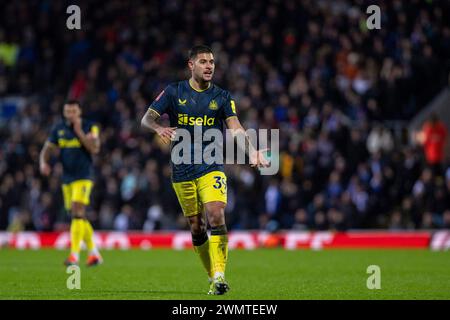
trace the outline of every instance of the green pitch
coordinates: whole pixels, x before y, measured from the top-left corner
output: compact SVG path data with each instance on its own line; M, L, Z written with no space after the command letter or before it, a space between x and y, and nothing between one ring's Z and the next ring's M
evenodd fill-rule
M155 250L144 251L138 250L124 251L116 250L102 252L106 264L91 268L81 267L81 290L67 290L66 283L69 275L62 263L68 252L54 250L24 251L0 249L0 299L209 299L450 299L450 252L431 252L427 250L357 250L287 251L279 249L260 249L252 251L230 250L227 277L232 290L225 296L207 296L208 284L206 276L197 257L193 251ZM366 273L368 265L378 265L381 270L381 290L369 290L366 285L367 279L371 275ZM85 259L84 253L80 258Z

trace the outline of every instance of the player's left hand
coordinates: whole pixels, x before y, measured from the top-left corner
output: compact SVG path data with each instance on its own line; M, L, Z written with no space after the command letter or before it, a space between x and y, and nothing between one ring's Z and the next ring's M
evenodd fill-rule
M249 158L251 166L254 167L261 167L266 168L264 167L269 167L270 163L263 154L270 149L267 148L265 149L257 150L252 153Z

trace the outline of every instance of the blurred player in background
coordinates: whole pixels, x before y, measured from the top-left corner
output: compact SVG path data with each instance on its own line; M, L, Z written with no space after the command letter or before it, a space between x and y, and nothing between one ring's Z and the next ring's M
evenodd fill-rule
M189 53L188 65L191 72L190 79L170 84L162 91L151 105L142 119L142 126L156 132L163 142L168 143L175 138L177 128L187 129L192 135L196 126L204 130L213 128L223 131L223 121L231 131L234 137L244 136L239 140L248 143L249 147L248 153L251 166L265 167L269 165L263 154L264 150L256 150L250 142L237 117L234 101L229 92L220 88L211 82L214 73L215 63L212 51L208 46L194 46ZM203 164L174 164L172 158L172 183L184 215L189 221L194 249L198 254L209 277L210 287L208 294L222 295L230 289L225 279L225 270L228 253L228 240L224 212L227 201L226 177L224 173L223 164L214 163L210 164L205 163L203 158ZM170 127L163 127L156 122L164 112L169 115ZM206 217L211 227L211 235L208 239ZM192 156L194 151L194 144L190 144ZM238 146L243 150L248 150L243 146ZM203 148L209 144L201 143ZM172 148L177 144L173 143Z
M97 249L93 237L94 230L86 217L85 210L90 201L90 195L93 185L93 172L92 155L97 154L100 150L99 127L90 121L81 118L81 107L78 101L72 100L65 103L63 109L63 120L52 128L50 135L40 154L40 171L42 175L47 176L52 172L49 162L52 152L59 148L60 152L59 158L63 167L62 187L65 210L70 213L72 218L70 231L71 235L71 251L69 256L65 261L65 265L78 265L82 241L84 241L89 251L87 266L93 266L103 262L102 258Z

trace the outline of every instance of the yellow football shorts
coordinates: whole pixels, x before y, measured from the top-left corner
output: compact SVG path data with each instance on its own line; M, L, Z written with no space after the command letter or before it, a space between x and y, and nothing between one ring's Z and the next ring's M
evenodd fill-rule
M185 217L195 216L203 211L203 204L210 202L217 201L227 203L227 194L226 177L224 173L220 171L213 171L191 181L177 182L172 183L174 189Z
M81 180L77 180L71 183L62 185L63 196L64 200L64 206L66 210L70 210L73 202L81 203L85 205L89 205L90 201L90 196L93 185L93 181L85 179Z

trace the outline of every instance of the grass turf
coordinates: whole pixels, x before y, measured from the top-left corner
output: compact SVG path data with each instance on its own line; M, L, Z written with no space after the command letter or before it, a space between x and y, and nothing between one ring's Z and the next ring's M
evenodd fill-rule
M20 250L0 249L0 299L173 299L258 299L413 299L450 299L450 252L433 252L426 250L357 250L287 251L280 249L260 249L252 251L235 250L230 251L227 269L227 278L232 290L224 296L207 296L208 282L199 260L193 251L187 250L180 251L157 249L147 251L135 250L126 251L114 250L102 252L105 261L103 265L91 268L81 265L81 290L70 290L65 286L69 275L62 263L68 251L48 250ZM367 290L366 281L369 276L366 272L368 265L378 265L381 269L381 290ZM82 254L83 263L86 257Z

